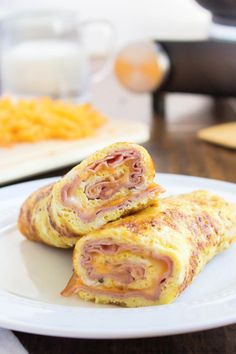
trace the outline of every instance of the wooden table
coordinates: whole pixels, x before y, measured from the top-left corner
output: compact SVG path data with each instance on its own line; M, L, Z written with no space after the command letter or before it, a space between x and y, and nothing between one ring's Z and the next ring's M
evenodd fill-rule
M196 133L199 128L218 122L224 122L236 119L235 113L231 106L224 101L218 100L204 106L193 112L191 108L191 100L185 97L178 97L175 103L186 109L186 113L175 119L169 113L166 118L156 115L152 122L152 135L150 140L145 146L153 156L156 166L157 172L177 173L225 180L236 183L236 151L230 150L212 145L199 141L196 137ZM35 354L64 354L111 353L115 354L136 353L145 353L174 354L178 353L205 354L211 354L236 353L236 325L195 333L157 338L125 340L87 340L58 338L14 332L30 353ZM69 168L36 177L46 177L65 173Z

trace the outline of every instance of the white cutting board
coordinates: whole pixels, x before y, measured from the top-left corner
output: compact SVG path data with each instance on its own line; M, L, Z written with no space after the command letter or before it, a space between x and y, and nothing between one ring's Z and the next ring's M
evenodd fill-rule
M108 145L114 142L125 141L139 143L143 143L149 139L150 131L149 126L143 123L139 123L132 121L113 120L98 130L96 136L72 141L66 141L54 140L25 144L19 144L6 148L0 148L0 184L2 184L26 177L72 164L76 164L83 159L95 151Z

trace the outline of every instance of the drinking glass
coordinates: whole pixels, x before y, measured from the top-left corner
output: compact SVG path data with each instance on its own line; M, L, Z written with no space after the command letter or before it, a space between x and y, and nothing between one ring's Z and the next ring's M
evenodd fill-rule
M76 14L70 11L43 11L18 12L4 18L0 24L1 54L0 77L2 94L6 94L16 97L26 97L49 96L62 99L84 100L88 95L91 82L101 80L108 71L112 56L114 41L114 30L111 24L105 20L90 20L81 22Z

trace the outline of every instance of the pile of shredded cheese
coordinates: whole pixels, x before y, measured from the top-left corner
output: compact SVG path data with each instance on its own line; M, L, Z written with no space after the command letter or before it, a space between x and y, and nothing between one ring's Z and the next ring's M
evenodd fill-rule
M21 99L15 102L8 98L2 98L0 101L0 147L9 146L17 143L28 142L33 142L51 139L57 139L70 140L93 136L98 128L104 124L107 120L104 116L97 111L89 104L85 104L81 105L44 98L29 100L25 100Z

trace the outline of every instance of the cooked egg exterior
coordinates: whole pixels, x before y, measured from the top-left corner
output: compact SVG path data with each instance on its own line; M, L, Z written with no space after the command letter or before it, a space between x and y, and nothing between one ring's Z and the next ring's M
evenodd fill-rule
M73 255L74 277L73 292L86 301L92 301L103 304L113 304L121 306L134 307L167 304L174 301L203 269L206 264L219 253L228 248L236 239L236 206L207 191L195 191L188 194L164 198L159 202L158 206L150 207L135 214L113 222L96 231L90 233L77 241ZM125 263L128 259L130 264L145 263L146 271L143 278L126 284L113 279L110 275L111 268L116 269L117 264ZM109 241L110 245L122 245L121 250L111 255L94 252L90 254L94 274L102 274L102 282L92 279L82 261L85 253L85 246L91 242L105 244ZM159 290L156 294L156 298L149 299L144 293L153 293L165 270L162 262L155 261L155 255L161 257L168 257L172 265L171 273L163 283L159 284ZM70 285L64 291L65 295L70 295ZM129 248L134 246L141 250L133 252ZM141 291L141 293L132 295L132 291ZM125 244L129 250L123 249Z

